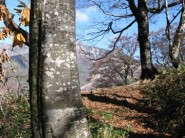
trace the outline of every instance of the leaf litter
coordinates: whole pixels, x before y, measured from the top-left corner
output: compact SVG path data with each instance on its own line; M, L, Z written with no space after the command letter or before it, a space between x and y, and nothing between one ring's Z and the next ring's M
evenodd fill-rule
M158 131L157 129L153 128L152 124L150 124L150 118L152 113L155 112L145 106L145 99L141 92L141 85L129 85L127 86L115 86L111 88L101 88L95 89L91 91L82 91L82 97L84 106L88 109L91 109L93 113L92 116L94 119L103 121L113 126L114 127L123 129L127 130L129 126L131 130L131 135L138 137L148 136L157 137L170 137L168 133ZM105 112L109 113L112 115L109 120L105 119L105 117L100 114Z

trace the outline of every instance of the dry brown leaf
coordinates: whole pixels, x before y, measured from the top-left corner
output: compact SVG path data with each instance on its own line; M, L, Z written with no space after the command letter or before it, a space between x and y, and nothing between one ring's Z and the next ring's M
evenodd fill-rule
M3 29L3 32L5 36L10 36L12 33L12 31L8 28L7 27Z
M10 61L10 57L6 54L4 54L2 58L2 62L4 63L5 62L9 62Z
M0 74L0 80L1 82L4 78L2 74ZM1 65L0 67L1 69Z
M10 60L10 58L6 52L6 48L5 50L4 48L0 55L0 80L1 82L4 78L4 73L2 63L7 62L11 61Z
M17 9L18 8L13 9L18 13L19 13L21 17L20 16L20 21L21 25L25 26L29 26L30 18L30 10L25 3L19 0L20 4L21 5L16 6L19 8ZM23 8L25 9L22 9Z
M29 26L30 18L30 9L27 7L23 9L21 13L21 17L20 21L22 25L27 26Z
M0 18L3 22L4 21L9 18L9 13L6 7L5 6L0 4Z
M0 63L0 80L1 82L4 78L3 67L1 61Z
M14 37L13 46L14 47L17 45L22 48L23 44L27 41L26 40L22 34L20 33L15 33Z
M0 40L3 40L5 37L3 32L0 32Z
M0 55L0 63L9 62L10 60L10 58L6 52L6 48L5 50L4 48Z
M5 62L9 62L10 60L10 58L7 53L6 55L5 53L4 58Z

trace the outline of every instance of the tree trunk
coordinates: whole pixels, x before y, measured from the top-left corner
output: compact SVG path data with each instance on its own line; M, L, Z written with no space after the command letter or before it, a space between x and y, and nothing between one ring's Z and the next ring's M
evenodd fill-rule
M75 0L31 0L31 13L30 40L31 44L30 49L30 67L29 71L30 91L31 114L32 122L32 129L33 137L38 138L90 138L91 136L87 125L87 121L84 115L83 111L83 107L81 99L76 58L75 39Z
M40 9L38 8L39 2L39 0L34 0L36 1L32 1L31 6L31 14L32 12L30 19L31 17L30 32L30 40L31 38L30 44L31 46L29 50L29 85L30 103L31 115L32 137L34 138L38 138L42 136L42 131L40 121L41 119L39 118L40 116L38 112L42 110L39 110L39 93L37 89L38 83L38 78L39 80L38 73L38 60L39 60L38 56L38 52L39 46L38 47L39 41L39 37L40 33L39 31L40 27L39 24L39 20L36 19L39 19L41 16Z
M174 39L173 46L170 46L169 51L169 56L171 60L171 62L174 68L178 68L180 64L181 61L179 57L180 53L180 50L181 44L184 38L183 32L185 28L185 4L184 0L182 2L182 11L178 27L175 34Z
M156 74L158 73L156 69L153 65L152 61L152 57L150 44L149 35L149 29L148 12L146 0L138 0L138 7L136 7L134 0L129 0L129 5L131 10L135 17L138 24L138 40L140 48L140 54L141 70L141 74L140 78L141 80L148 79L154 79Z
M138 28L138 39L140 47L140 52L141 70L141 74L140 79L154 79L157 72L157 71L153 65L152 61L152 57L150 44L149 35L149 28L148 13L148 9L147 9L145 0L139 0L138 7L138 9L139 13L137 18Z

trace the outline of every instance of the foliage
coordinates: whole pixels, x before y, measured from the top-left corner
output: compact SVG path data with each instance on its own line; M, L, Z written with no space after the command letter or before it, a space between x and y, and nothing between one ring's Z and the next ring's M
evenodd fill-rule
M120 128L115 128L107 123L106 122L110 120L113 116L113 114L109 112L101 112L95 113L90 109L85 108L87 109L85 110L88 120L90 130L93 138L127 138L129 135L130 127L128 127L128 130L118 129ZM94 114L98 114L100 116L105 118L105 122L97 120L94 118L93 117Z
M8 96L4 98L6 98L6 102L1 105L2 110L0 112L0 137L16 138L20 138L23 137L27 138L31 137L30 120L30 116L29 109L30 109L28 101L28 97L23 95L18 97L18 98L14 95Z
M17 45L22 48L24 42L26 42L25 38L24 37L21 33L15 33L13 44L13 48L14 47Z
M105 123L99 122L95 121L97 120L90 119L89 121L89 125L91 132L93 138L124 138L128 137L128 132L124 130L118 129L115 128Z
M176 133L181 133L175 131L181 131L181 129L184 129L185 123L184 125L185 119L185 66L181 66L179 70L172 69L167 71L161 75L153 82L149 84L144 87L143 91L145 95L148 99L148 102L149 106L157 110L158 112L157 114L153 116L153 121L158 123L157 124L158 129L165 131Z
M17 25L16 24L13 20L13 17L14 15L10 13L8 9L5 4L0 4L0 21L4 22L4 23L6 27L1 27L0 32L0 40L3 40L11 35L14 36L12 47L18 46L22 48L23 44L27 43L26 42L26 36L21 33L24 31L24 30ZM19 0L20 4L16 7L18 7L18 9L15 8L14 10L19 14L20 18L20 24L24 26L29 26L30 18L30 10L27 5L23 2ZM4 48L0 56L0 81L3 81L4 77L4 73L3 63L11 60L8 59L10 59L5 51L7 50ZM23 31L20 31L21 30Z
M7 49L3 49L3 50L0 54L0 80L1 82L4 78L4 69L2 64L6 62L9 62L10 61L10 57L7 55L6 50Z
M18 7L18 9L15 8L14 10L18 13L19 13L20 17L20 21L19 19L21 25L25 26L29 26L30 18L30 10L27 5L23 2L19 0L20 4L16 7ZM14 39L14 43L13 41L14 45L13 46L19 45L19 46L23 44L24 42L25 44L25 39L23 35L18 32L17 32L12 29L11 31L9 28L5 27L5 29L4 27L0 33L0 40L1 40L7 37L11 34L13 34L15 38ZM11 14L6 6L2 4L0 4L0 19L1 21L5 21L9 20L9 21L13 19L12 14ZM17 42L18 40L18 44ZM12 32L14 33L11 33Z
M13 95L11 96L6 97L6 103L2 104L3 106L1 111L0 112L0 137L16 138L27 137L31 137L30 120L29 108L28 97L23 95L18 97L18 98ZM129 133L130 129L128 126L128 130L118 129L120 128L115 128L112 126L104 122L100 121L97 120L92 117L93 114L96 114L90 109L86 109L86 114L88 118L89 125L93 138L125 138L129 136ZM105 120L109 121L113 116L114 115L108 112L98 112L97 114L100 116L105 118Z
M14 10L18 13L20 14L20 21L21 25L25 26L29 26L30 18L30 10L26 4L24 2L20 1L19 0L20 4L16 7L19 7L19 9L15 8Z

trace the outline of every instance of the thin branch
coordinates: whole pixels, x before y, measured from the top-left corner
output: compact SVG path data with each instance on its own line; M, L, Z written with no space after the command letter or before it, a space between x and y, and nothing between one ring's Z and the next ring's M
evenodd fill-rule
M29 33L16 24L13 20L13 14L9 13L11 16L11 18L7 18L4 22L5 26L11 30L15 32L18 32L22 34L26 40L27 41L23 43L28 46L29 46ZM5 0L1 0L0 3L1 4L5 6L6 8L6 5Z
M116 15L108 12L103 9L102 6L94 1L92 1L104 14L109 16L121 18L128 18L133 16L133 14L128 14L120 15Z
M114 31L112 27L112 22L109 24L110 28L113 34L114 33L115 34L120 33L126 30L132 26L136 21L136 19L134 20L127 26L119 31Z
M86 57L90 60L96 60L94 61L100 60L106 57L115 50L117 42L118 42L123 32L133 25L136 21L136 20L133 21L127 26L119 31L114 31L112 27L112 22L110 23L108 28L110 28L108 29L112 31L112 33L117 34L119 33L118 37L117 37L115 42L114 43L113 48L102 56L103 57L97 58L90 58L90 57L90 53L86 53L83 49L82 51L84 54L89 56L89 57Z
M158 8L150 8L147 10L151 13L159 13L165 9L166 8L166 4L162 5L163 6L159 5ZM167 5L167 7L170 7L168 8L173 7L182 3L182 0L181 0L174 2Z
M18 32L22 34L26 40L27 41L23 43L28 46L29 46L29 33L16 24L13 20L14 19L8 19L4 21L5 26L11 30L15 32Z
M179 11L176 15L174 15L172 20L171 20L170 24L174 23L173 22L178 16L182 11L182 9L180 10Z

